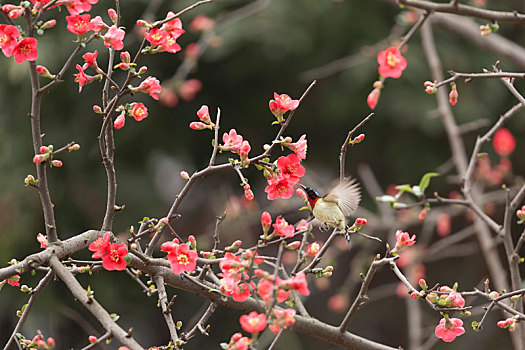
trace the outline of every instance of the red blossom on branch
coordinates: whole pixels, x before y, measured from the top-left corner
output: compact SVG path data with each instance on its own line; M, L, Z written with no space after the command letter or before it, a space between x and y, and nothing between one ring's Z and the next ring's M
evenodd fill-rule
M5 56L8 57L12 56L14 48L16 47L20 33L17 27L13 25L0 24L0 46Z
M244 331L251 333L257 333L264 330L267 325L266 317L264 313L259 314L255 311L253 311L247 315L240 315L240 324Z
M100 237L89 245L88 248L90 251L95 252L92 254L92 258L95 259L101 258L106 252L109 247L110 243L109 244L110 238L110 234L111 233L107 232L102 236L104 237Z
M508 129L504 128L499 128L495 133L492 142L493 147L497 154L504 157L510 155L515 149L516 145L516 141L513 135Z
M198 255L194 250L191 250L188 244L182 243L184 244L175 244L168 250L163 250L168 252L167 258L170 263L171 270L176 274L180 274L185 271L190 272L196 270L196 263ZM166 249L166 246L163 248Z
M390 47L380 52L377 56L377 60L379 64L378 71L379 75L385 78L397 78L401 77L402 73L407 66L407 62L396 47Z
M465 329L462 327L463 321L457 318L450 318L446 317L441 319L439 324L435 330L435 335L439 338L446 342L452 342L456 337L461 335L465 333Z
M14 48L12 52L15 58L15 62L21 63L27 60L30 61L35 61L38 57L37 45L38 43L36 39L32 37L26 37L18 42Z
M112 243L107 247L106 254L102 256L102 263L104 268L109 271L115 270L120 271L124 270L128 264L124 258L128 253L128 249L126 248L124 243L116 244L118 243Z

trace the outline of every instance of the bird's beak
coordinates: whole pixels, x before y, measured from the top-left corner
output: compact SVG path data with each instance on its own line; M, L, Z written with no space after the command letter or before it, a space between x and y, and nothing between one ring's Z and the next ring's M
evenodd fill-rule
M301 186L304 190L306 190L306 186L305 186L302 184L298 183L297 185Z

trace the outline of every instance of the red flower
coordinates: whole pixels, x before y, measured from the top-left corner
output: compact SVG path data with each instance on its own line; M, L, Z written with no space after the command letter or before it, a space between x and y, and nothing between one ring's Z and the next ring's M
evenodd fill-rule
M369 94L367 98L367 103L370 109L375 109L379 99L381 90L378 88L374 88Z
M290 308L282 310L283 309L278 309L274 308L272 311L273 317L272 323L269 327L273 333L278 334L281 327L285 329L289 326L295 324L295 318L296 310Z
M89 52L85 53L82 57L83 58L85 62L82 68L85 69L88 67L93 67L91 68L97 69L98 67L96 60L98 55L98 51L96 50L93 52Z
M266 317L264 313L259 314L255 311L253 311L247 315L242 315L240 318L240 324L244 331L251 333L257 333L264 330L267 325Z
M442 318L439 324L435 330L435 335L439 338L446 342L452 342L456 337L461 335L465 333L463 326L463 321L459 319L455 318L448 319Z
M495 133L492 141L493 147L497 154L501 156L507 156L511 154L514 150L516 146L516 141L514 137L507 128L500 128Z
M232 296L234 300L238 302L242 302L246 301L251 294L248 284L244 282L240 283L235 277L231 276L225 276L221 281L221 291L227 296ZM253 288L254 287L253 282L251 282Z
M307 283L304 272L301 272L297 274L297 275L290 279L281 281L281 283L279 283L279 287L290 289L294 289L295 290L301 294L307 296L311 293L310 292L308 288Z
M280 95L274 92L274 100L270 100L269 107L272 113L279 119L285 112L295 110L299 104L299 100L293 100L289 95L285 94Z
M395 234L396 240L396 244L394 249L393 252L400 250L401 248L411 246L415 244L416 242L415 237L416 239L416 235L412 235L412 237L410 237L408 232L404 232L400 230L397 230Z
M19 275L14 275L10 277L8 277L7 282L9 285L19 287L20 285L19 281L20 277Z
M131 105L132 109L131 110L131 114L136 121L140 121L145 118L148 117L148 110L146 106L142 103L132 103Z
M313 257L316 256L320 249L320 245L318 242L314 242L309 245L306 252L307 254L308 255Z
M111 26L103 37L104 41L104 45L108 48L112 45L115 50L122 50L124 46L123 41L125 34L124 30L120 29L115 26Z
M104 268L109 271L114 270L122 271L126 268L127 264L126 260L123 258L129 253L124 243L119 244L115 243L111 243L108 247L105 255L102 256L102 263Z
M162 49L167 52L171 53L175 53L181 50L181 47L176 41L177 36L171 33L167 33L167 37L166 38L161 44Z
M103 237L100 237L89 245L88 249L93 252L92 258L96 259L100 258L105 254L109 247L110 233L106 232Z
M17 40L20 35L19 31L16 26L10 25L0 24L0 46L3 52L6 57L10 57L12 54L15 47L17 43Z
M84 12L88 12L91 10L92 4L96 4L99 0L65 0L67 1L62 1L62 4L66 6L67 9L71 15L77 15L80 13Z
M263 278L261 278L258 283L257 287L257 291L260 297L268 304L270 303L273 291L274 283L273 281ZM282 289L278 288L276 292L276 299L278 303L285 302L291 294L290 292ZM276 287L282 281L278 276L275 283Z
M378 71L380 75L386 78L399 78L402 74L403 70L407 67L407 63L406 59L402 56L398 49L394 47L390 47L382 51L378 54L377 59L379 66Z
M80 35L85 35L88 31L92 30L92 25L90 22L91 17L88 13L83 15L66 16L67 23L67 30L75 34Z
M246 140L244 140L239 147L236 153L237 153L240 155L241 159L243 159L247 158L250 151L251 151L251 147L248 141Z
M198 255L195 251L191 250L187 244L183 243L183 244L178 245L175 249L168 253L167 259L170 261L170 266L173 273L178 274L182 273L184 271L190 272L196 270L196 264Z
M136 89L136 91L147 93L153 98L153 99L158 100L159 98L157 94L161 92L162 88L161 88L159 80L152 76L150 76L144 80Z
M79 94L82 90L82 87L87 84L92 82L94 79L94 77L85 74L84 69L86 69L77 64L76 67L79 72L79 73L74 74L75 78L75 80L74 81L79 83Z
M261 216L261 224L264 232L267 233L272 223L272 219L270 214L266 211L264 211Z
M295 154L291 154L285 157L283 156L279 157L276 163L280 173L282 175L294 184L298 182L300 178L304 175L306 171L304 167L300 163L299 157Z
M100 32L103 30L105 30L109 29L109 26L105 24L100 16L97 16L90 20L91 30L98 34Z
M145 36L146 40L150 42L150 44L154 46L158 46L162 44L167 38L169 34L165 31L157 28L153 28L145 34Z
M267 195L268 200L272 200L280 197L283 198L289 198L294 194L293 187L294 183L290 181L282 176L278 176L277 178L271 178L267 179L269 185L265 188L265 192L269 195Z
M14 56L17 63L21 63L27 60L31 61L35 61L38 56L37 45L38 43L36 39L32 37L26 37L18 42L14 48L13 51Z
M226 349L229 350L247 350L251 342L251 339L247 337L243 337L241 333L235 333L231 338Z
M281 215L276 218L276 222L273 226L278 235L282 237L293 237L295 232L295 227L287 222Z
M172 19L162 25L161 29L169 33L176 39L186 31L182 28L182 24L181 20L177 17ZM172 11L169 11L166 17L166 19L171 18L175 15Z

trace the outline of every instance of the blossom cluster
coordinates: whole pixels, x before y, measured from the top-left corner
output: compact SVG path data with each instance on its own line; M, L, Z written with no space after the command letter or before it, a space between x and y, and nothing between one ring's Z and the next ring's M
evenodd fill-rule
M13 25L0 24L0 46L4 55L8 57L14 56L15 62L21 63L27 60L30 61L34 61L37 59L38 55L37 45L38 43L36 39L32 37L27 37L23 38L17 27ZM4 12L7 5L3 5Z
M105 269L109 271L114 270L121 271L125 269L127 265L127 261L125 259L128 253L128 249L126 248L124 243L116 244L118 243L110 243L110 233L106 232L103 237L101 237L96 240L89 245L88 249L93 252L92 258L97 259L102 258L102 264Z
M166 22L159 28L154 27L153 25L144 20L138 20L137 25L144 28L150 28L144 35L145 39L149 42L151 46L146 48L145 51L151 53L164 52L175 53L181 50L180 46L176 41L185 31L182 27L182 23L180 19L174 16L175 14L170 11L167 15L165 20Z
M305 175L306 170L301 164L301 158L296 154L291 154L287 156L282 156L278 158L275 164L278 171L270 175L267 179L268 185L265 189L268 199L271 200L281 197L282 198L290 198L294 192L293 186L297 184L301 177Z
M180 274L184 272L184 271L191 272L195 270L198 256L197 252L189 246L195 241L194 236L189 236L189 244L185 243L179 243L179 240L176 238L171 241L166 242L161 245L161 251L168 253L167 258L170 263L170 267L174 274Z

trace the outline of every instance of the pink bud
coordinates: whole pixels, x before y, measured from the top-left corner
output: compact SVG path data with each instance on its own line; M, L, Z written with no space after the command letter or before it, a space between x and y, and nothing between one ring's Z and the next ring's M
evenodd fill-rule
M489 296L494 299L494 298L498 298L500 296L498 292L497 291L493 291L489 293Z
M120 55L121 61L125 63L130 63L131 57L130 58L130 53L127 51L123 51L125 52L121 52Z
M267 231L269 227L270 227L272 223L272 219L270 214L266 211L264 211L261 216L261 224L263 228L263 230Z
M56 24L57 23L55 19L52 19L47 21L39 28L44 29L48 29L54 27Z
M301 245L301 241L294 241L286 245L287 248L293 250L298 249Z
M39 155L35 155L33 159L33 163L41 163L47 159L47 155L41 154L37 154Z
M353 142L354 144L362 142L364 140L365 136L364 134L361 134L359 135L355 138L354 138Z
M316 242L314 242L309 245L306 252L309 256L315 257L318 253L320 249L320 244Z
M147 68L146 66L142 66L137 73L138 75L142 75L146 73L147 72Z
M129 64L124 62L121 62L116 65L115 64L115 68L118 68L124 71L126 71L130 69L130 65Z
M15 9L19 8L20 7L15 5L9 4L7 4L2 6L2 11L7 12L9 12Z
M412 299L418 299L420 296L421 295L417 292L412 292L410 295Z
M102 114L103 112L100 106L96 105L93 105L93 111L98 114Z
M186 57L193 58L197 57L198 56L200 52L200 48L198 44L194 43L191 43L186 46L185 53Z
M62 161L58 160L52 160L51 163L52 166L57 167L62 167L63 165Z
M38 74L43 77L53 79L55 78L55 76L51 74L47 68L41 65L37 65L36 68Z
M47 341L47 345L51 347L53 347L55 345L55 341L52 337L48 337Z
M306 192L301 188L297 188L296 191L296 193L300 199L301 198L303 201L307 202L308 200L308 198Z
M194 130L202 130L207 128L209 127L205 124L201 122L193 122L191 123L190 124L190 128Z
M188 241L191 243L196 243L196 240L194 236L192 235L191 234L188 238Z
M376 108L378 101L380 97L380 92L381 92L380 88L374 88L369 94L367 98L367 103L368 105L372 110Z
M426 218L427 214L427 210L426 209L422 209L419 214L418 217L420 221L422 221Z
M140 19L136 21L136 23L139 27L146 28L151 28L152 26L151 24L144 20Z
M108 14L113 23L113 24L117 25L118 19L117 13L114 9L110 8L108 10Z
M25 10L23 7L21 8L15 9L9 12L8 17L12 19L15 19L21 16Z
M183 179L188 180L190 179L189 175L186 171L182 171L181 170L180 175Z
M80 145L76 143L68 147L68 151L75 151L80 149Z
M427 86L425 90L426 93L429 94L433 94L437 92L437 89L433 86Z
M125 117L124 113L122 113L115 119L114 124L115 129L121 129L125 124Z
M49 148L46 146L41 146L39 150L40 153L47 153L49 152Z
M454 83L452 83L452 89L449 94L449 101L450 105L454 106L457 104L458 98L458 92L456 88L456 84Z
M232 247L238 248L239 247L242 245L242 241L241 240L237 240L233 242Z
M249 185L245 185L244 188L244 194L246 199L249 200L253 200L254 198L254 194L252 190L251 190Z
M88 341L93 344L97 342L98 341L97 337L96 337L92 335L91 334L88 338Z

